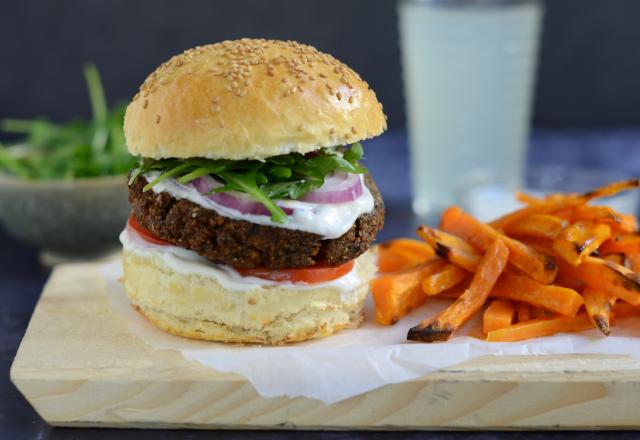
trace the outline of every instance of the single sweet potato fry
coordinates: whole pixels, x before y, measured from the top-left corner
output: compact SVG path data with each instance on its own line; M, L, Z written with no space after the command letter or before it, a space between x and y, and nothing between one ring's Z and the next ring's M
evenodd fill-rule
M483 314L483 333L486 334L492 331L510 326L514 320L515 314L515 307L513 301L498 298L492 301Z
M520 236L537 237L551 239L557 238L568 225L570 223L565 219L546 214L533 214L505 227L504 233L510 236Z
M531 205L533 205L538 204L543 202L543 199L536 197L521 191L516 191L515 194L515 199L524 204Z
M556 239L553 244L553 251L571 265L575 267L579 265L582 261L599 247L611 234L611 228L605 224L599 224L583 221L579 221L574 223L564 230Z
M389 247L394 250L403 250L408 253L413 254L419 260L426 261L435 255L434 249L422 240L418 240L405 238L398 238L388 242Z
M623 191L640 187L640 178L634 178L626 180L615 182L608 184L594 190L583 193L580 197L584 200L585 204L587 201L599 198L609 197Z
M435 298L442 299L458 299L468 288L472 280L472 276L468 275L466 279L459 283L455 286L447 290L446 290L435 296Z
M552 283L557 273L557 265L551 256L541 254L519 241L515 240L500 233L490 226L482 223L455 205L445 210L441 219L441 228L445 231L461 238L480 250L485 250L497 239L501 239L509 250L509 263L534 279L544 284Z
M418 228L417 234L431 246L435 251L437 255L461 267L470 272L475 272L482 256L479 252L464 240L454 235L423 225Z
M499 239L491 244L482 258L469 287L457 300L446 309L435 316L424 321L409 330L407 339L416 341L431 342L448 340L457 328L465 322L482 307L500 275L504 271L509 255L509 248Z
M546 310L566 316L575 316L580 308L584 303L583 299L579 293L572 289L555 285L544 285L526 276L505 272L496 283L491 294L493 297L504 298L524 302L536 307L540 307Z
M378 271L381 273L392 273L408 269L420 263L413 258L408 258L404 255L400 255L394 252L390 248L381 246L378 247Z
M583 292L583 296L587 313L589 317L597 328L607 337L610 333L610 321L612 308L616 300L604 291L594 289L590 287L586 287Z
M421 284L425 277L442 268L447 262L440 260L433 260L410 269L398 273L384 274L371 281L370 286L375 305L376 317L377 322L384 325L390 325L395 323L404 316L424 303L427 297L422 290Z
M422 286L424 293L429 296L436 295L455 286L467 277L470 273L455 264L449 263L439 271L429 276L423 281Z
M490 332L487 335L486 340L492 342L511 342L551 335L563 332L577 332L589 329L594 327L586 313L581 313L574 317L558 317L549 319L543 318L534 319Z
M427 244L420 240L404 239L397 239L378 245L378 268L381 273L394 272L407 269L430 260L435 256L434 250Z

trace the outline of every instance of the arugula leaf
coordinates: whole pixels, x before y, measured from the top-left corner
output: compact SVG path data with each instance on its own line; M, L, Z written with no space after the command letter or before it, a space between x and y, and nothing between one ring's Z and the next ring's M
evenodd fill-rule
M184 163L174 168L169 169L171 170L166 171L143 187L143 191L145 192L152 188L155 185L178 174L184 170L185 170L191 165L187 163Z
M207 175L216 174L224 169L224 165L219 165L218 167L212 166L207 167L207 166L197 168L189 173L179 178L178 181L179 183L184 184L188 183L200 177Z
M352 144L350 148L344 152L343 157L344 159L353 164L362 159L364 155L364 151L361 142L357 142Z
M289 182L281 182L261 185L260 188L269 198L276 199L298 199L310 192L321 187L324 182L324 179L315 180L311 179L306 180Z

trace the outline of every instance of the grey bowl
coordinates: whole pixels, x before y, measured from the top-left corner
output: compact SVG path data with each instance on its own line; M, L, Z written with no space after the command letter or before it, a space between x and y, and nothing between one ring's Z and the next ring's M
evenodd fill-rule
M22 240L41 249L58 254L73 256L98 254L116 245L119 232L123 229L130 210L128 200L126 175L78 179L70 181L60 180L27 181L0 174L0 218L10 233Z

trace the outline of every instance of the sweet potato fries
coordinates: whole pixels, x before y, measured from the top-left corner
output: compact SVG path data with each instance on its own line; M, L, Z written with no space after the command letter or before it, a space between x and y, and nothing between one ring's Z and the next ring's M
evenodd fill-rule
M425 225L418 227L417 234L423 240L399 239L379 246L380 276L371 283L378 323L386 325L393 324L431 298L454 299L449 306L434 316L428 317L410 329L407 339L425 342L446 341L467 321L483 310L483 332L487 341L508 342L550 335L560 332L576 332L596 327L605 335L610 335L616 318L640 316L640 237L636 217L619 213L609 207L589 204L592 200L613 195L620 191L640 187L638 179L611 184L583 194L553 194L542 199L519 193L518 198L525 206L488 224L482 223L455 205L444 211L438 230Z

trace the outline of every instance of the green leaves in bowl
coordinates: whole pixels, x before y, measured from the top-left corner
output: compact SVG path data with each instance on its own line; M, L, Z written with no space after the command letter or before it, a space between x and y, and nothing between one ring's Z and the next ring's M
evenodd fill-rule
M93 117L91 121L76 120L62 124L53 123L43 119L26 120L22 119L4 119L0 126L4 132L19 134L24 136L17 144L6 147L0 145L0 171L25 179L69 179L124 174L138 161L127 152L123 129L125 105L116 105L110 111L107 105L99 74L94 64L89 64L84 67L84 74L92 106Z

